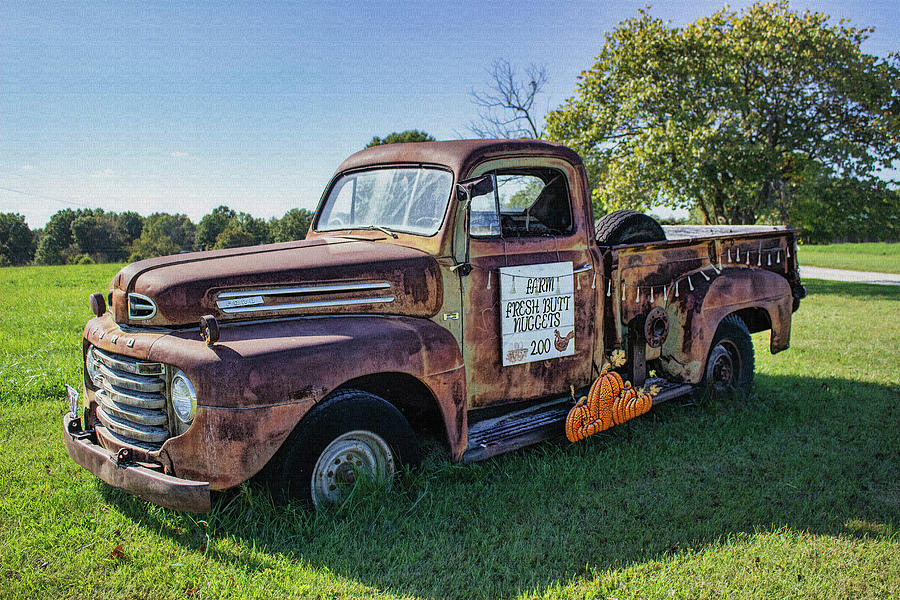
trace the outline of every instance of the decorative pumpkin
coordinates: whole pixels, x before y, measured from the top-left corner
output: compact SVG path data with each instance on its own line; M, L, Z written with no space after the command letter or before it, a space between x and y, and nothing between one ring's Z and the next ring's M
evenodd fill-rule
M591 386L588 396L580 398L566 416L565 432L568 440L574 442L648 412L652 406L652 397L658 393L658 388L652 387L649 391L633 389L630 382L624 382L619 374L611 370L611 364L606 364L601 371L600 376ZM621 365L620 356L614 355L613 360Z

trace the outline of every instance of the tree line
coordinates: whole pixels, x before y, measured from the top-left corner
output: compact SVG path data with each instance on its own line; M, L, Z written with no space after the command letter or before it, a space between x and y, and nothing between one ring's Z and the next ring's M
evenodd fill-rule
M131 261L188 251L209 250L304 239L309 228L313 213L305 209L291 209L284 216L266 221L244 212L237 212L223 205L208 213L196 225L184 214L155 213L145 217L131 211L118 213L95 209L64 209L56 212L42 229L31 230L22 215L14 213L0 213L0 266L77 264Z

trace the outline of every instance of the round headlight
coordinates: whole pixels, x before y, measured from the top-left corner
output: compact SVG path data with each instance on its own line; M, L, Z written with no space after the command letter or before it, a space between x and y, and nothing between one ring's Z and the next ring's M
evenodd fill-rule
M99 359L96 354L95 348L91 346L86 355L85 360L85 369L89 379L95 388L99 388L102 387L102 375L98 367L99 363Z
M190 424L194 417L197 404L196 394L193 386L185 374L181 371L177 371L173 377L172 382L172 404L174 412L178 419L187 424Z

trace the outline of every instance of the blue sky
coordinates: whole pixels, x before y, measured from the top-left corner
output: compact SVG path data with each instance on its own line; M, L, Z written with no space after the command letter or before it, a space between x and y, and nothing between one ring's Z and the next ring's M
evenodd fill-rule
M647 2L521 2L456 3L344 2L3 2L0 6L0 212L21 212L32 227L40 227L59 208L100 207L112 211L181 212L196 220L221 203L268 219L295 207L313 208L332 173L344 157L361 148L374 136L415 127L442 139L469 137L467 126L477 115L468 92L487 86L490 64L501 57L523 67L530 63L545 64L551 78L539 112L555 108L573 92L579 72L590 67L608 32ZM792 2L794 9L810 9L876 29L863 50L881 56L900 48L900 0L877 0L870 2ZM654 2L651 13L679 26L720 9L724 2ZM750 3L730 2L734 9Z

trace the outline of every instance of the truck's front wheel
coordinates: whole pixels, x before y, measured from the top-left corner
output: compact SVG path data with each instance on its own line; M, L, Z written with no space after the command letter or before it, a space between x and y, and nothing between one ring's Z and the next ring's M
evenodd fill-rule
M342 502L360 477L367 477L379 484L390 486L394 474L403 465L417 466L420 460L418 442L408 422L396 407L376 395L359 390L347 389L333 393L310 411L288 438L281 467L283 491L318 506Z

